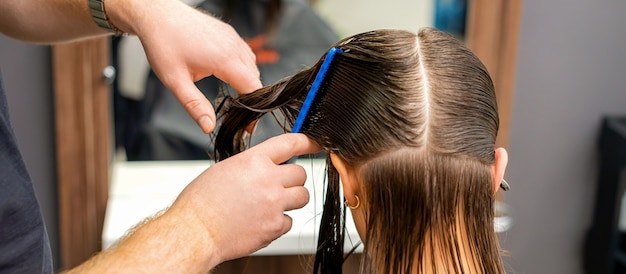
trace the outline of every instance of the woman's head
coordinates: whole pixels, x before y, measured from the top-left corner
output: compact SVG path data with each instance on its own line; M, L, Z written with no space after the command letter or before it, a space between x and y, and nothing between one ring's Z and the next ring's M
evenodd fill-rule
M498 126L498 117L493 84L484 66L463 44L451 36L427 27L417 34L398 30L378 30L355 35L338 42L335 46L343 51L335 56L301 131L329 152L329 186L320 233L316 269L324 273L339 264L342 253L343 218L339 192L339 174L342 180L344 194L349 204L361 203L352 212L364 245L365 260L362 266L362 271L378 273L430 272L437 270L444 272L503 272L494 230L493 195L506 167L506 151L494 149ZM287 127L291 125L321 64L322 59L316 66L249 95L230 100L224 112L223 128L219 132L216 145L219 158L227 157L244 148L242 141L245 126L267 112L280 108L286 119Z

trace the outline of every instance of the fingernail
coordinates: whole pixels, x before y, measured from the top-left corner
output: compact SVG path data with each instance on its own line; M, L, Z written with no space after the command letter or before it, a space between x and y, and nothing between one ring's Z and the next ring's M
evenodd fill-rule
M205 132L203 133L210 133L212 130L213 123L211 119L207 116L202 116L198 121L198 123L203 131Z

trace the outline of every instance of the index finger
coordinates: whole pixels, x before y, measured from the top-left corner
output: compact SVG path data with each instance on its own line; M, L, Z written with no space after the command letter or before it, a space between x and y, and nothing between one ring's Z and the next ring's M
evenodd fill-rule
M200 127L204 133L208 133L212 132L215 126L215 113L211 104L201 91L194 84L191 79L181 77L171 88L172 93L176 97L187 112Z
M250 93L262 87L262 84L260 80L260 73L254 62L250 63L245 61L239 62L231 61L230 64L226 64L217 70L214 75L221 80L229 84L239 94L245 94Z
M248 152L260 153L269 157L276 165L284 162L295 156L313 153L320 151L322 148L305 135L300 133L289 133L280 135L267 140L251 148Z

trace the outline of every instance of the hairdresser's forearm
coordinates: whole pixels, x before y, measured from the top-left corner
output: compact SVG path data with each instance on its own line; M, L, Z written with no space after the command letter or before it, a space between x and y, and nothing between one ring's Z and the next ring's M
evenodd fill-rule
M68 273L206 273L220 262L219 255L219 249L214 248L210 237L205 228L199 224L198 220L187 214L182 214L167 212L165 214L152 220L141 226L129 236L109 249L102 252Z
M105 30L99 28L92 20L88 7L87 0L2 0L0 3L0 10L3 14L0 17L0 29L4 34L24 41L43 43L51 43L72 40L84 37L107 34Z
M97 26L92 19L87 0L1 0L0 5L1 14L0 19L0 31L9 36L22 40L39 43L54 43L74 40L102 35L107 35L112 33ZM139 31L157 31L160 23L177 17L171 14L175 12L181 12L181 8L191 8L179 0L105 0L105 9L110 21L123 32L136 35Z

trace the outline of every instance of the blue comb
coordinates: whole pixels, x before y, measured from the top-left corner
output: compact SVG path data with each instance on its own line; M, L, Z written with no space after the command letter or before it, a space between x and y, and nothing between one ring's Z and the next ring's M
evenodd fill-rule
M321 66L307 95L292 129L291 133L299 133L303 124L307 117L310 108L318 92L332 61L337 53L342 53L343 51L337 48L331 48L328 52Z

